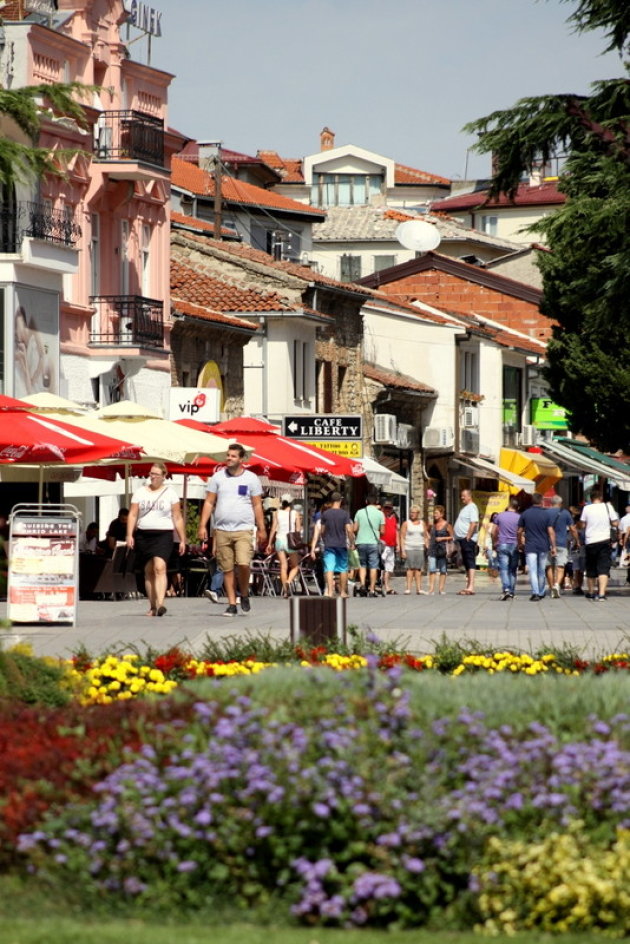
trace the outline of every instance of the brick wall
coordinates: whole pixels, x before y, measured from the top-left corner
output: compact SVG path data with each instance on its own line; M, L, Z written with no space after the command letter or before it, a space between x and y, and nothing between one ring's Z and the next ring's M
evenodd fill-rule
M515 297L448 273L433 269L411 275L397 281L383 284L378 289L399 301L408 302L419 300L448 312L467 314L476 314L489 318L537 339L546 340L551 336L552 321L541 314L536 304Z

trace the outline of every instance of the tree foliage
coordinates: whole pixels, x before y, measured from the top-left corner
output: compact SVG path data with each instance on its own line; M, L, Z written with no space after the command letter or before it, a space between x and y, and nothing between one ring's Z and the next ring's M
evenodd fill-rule
M543 277L542 312L556 322L549 345L546 373L552 397L570 411L572 431L582 433L602 449L630 451L630 82L624 77L595 82L589 95L555 94L523 99L510 109L499 111L469 124L465 130L479 134L478 151L494 153L496 172L489 192L513 195L523 176L557 153L566 156L558 186L568 199L561 209L531 227L544 236L550 251L541 253L539 263ZM624 0L573 0L578 5L570 20L577 30L605 29L610 48L624 54L630 30L630 5Z
M91 88L80 83L42 84L11 89L0 88L0 114L8 116L28 140L28 144L3 134L0 138L0 182L8 185L32 176L41 177L47 174L60 174L67 159L77 153L77 149L56 149L52 151L37 144L43 122L50 117L63 117L73 120L80 128L87 129L87 120L84 108L78 99L90 92Z

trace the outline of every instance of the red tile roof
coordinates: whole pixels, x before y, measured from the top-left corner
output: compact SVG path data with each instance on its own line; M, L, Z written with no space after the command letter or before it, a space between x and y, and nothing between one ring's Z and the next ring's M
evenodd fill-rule
M365 377L377 381L385 386L422 393L432 397L437 396L437 391L428 385L401 373L389 371L377 365L365 362L363 364L363 373Z
M171 299L172 307L176 312L194 317L204 321L227 326L250 330L253 332L259 331L259 326L246 320L228 316L182 299L171 293Z
M224 175L222 181L222 196L224 201L239 204L262 207L325 219L325 211L293 200L282 195ZM171 181L172 185L200 195L214 197L215 185L213 176L193 163L173 157L171 168Z
M274 150L260 150L256 153L262 160L279 173L285 183L304 183L301 159L284 159ZM449 179L428 173L424 171L404 165L395 163L395 185L401 185L420 184L449 186L451 182Z
M293 262L276 260L268 254L245 244L232 242L224 242L195 234L187 233L186 238L194 241L198 241L213 248L237 257L280 271L308 282L354 294L365 296L371 294L353 283L341 282L323 275L310 268Z
M208 221L203 220L175 211L171 211L170 217L172 222L175 226L179 225L194 229L214 235L214 224ZM228 237L236 235L233 230L222 227L221 231L224 236Z
M535 187L528 184L520 184L513 199L502 193L499 197L488 200L488 189L454 196L432 203L431 212L439 212L446 211L450 213L457 211L508 206L530 206L563 204L566 200L566 196L558 190L557 181L548 181Z
M176 260L171 258L170 280L172 296L217 312L295 311L293 305L276 293L264 293L225 282L207 273L199 271Z

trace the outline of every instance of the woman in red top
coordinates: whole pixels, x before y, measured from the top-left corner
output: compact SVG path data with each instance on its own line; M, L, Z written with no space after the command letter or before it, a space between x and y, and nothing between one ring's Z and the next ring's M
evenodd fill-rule
M394 571L396 555L400 553L399 523L391 501L384 501L382 509L385 518L385 524L381 539L383 543L381 558L383 567L382 582L384 594L395 594L396 592L391 585L391 576Z

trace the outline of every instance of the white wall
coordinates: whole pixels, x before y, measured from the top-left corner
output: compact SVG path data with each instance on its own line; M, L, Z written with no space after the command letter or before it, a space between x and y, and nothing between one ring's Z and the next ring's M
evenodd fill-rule
M244 413L248 415L263 413L272 418L289 413L310 413L315 411L315 338L316 326L314 322L295 317L265 319L266 339L252 338L245 347L243 356L244 372ZM295 340L306 344L306 395L300 399L294 398L293 361Z

